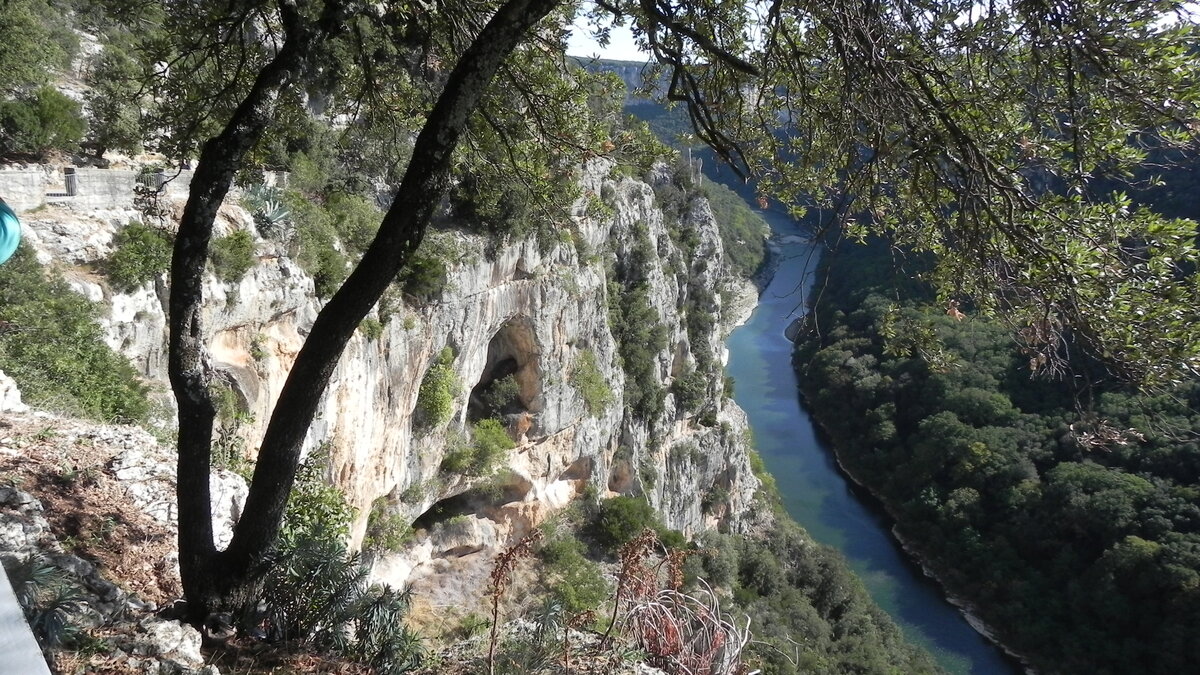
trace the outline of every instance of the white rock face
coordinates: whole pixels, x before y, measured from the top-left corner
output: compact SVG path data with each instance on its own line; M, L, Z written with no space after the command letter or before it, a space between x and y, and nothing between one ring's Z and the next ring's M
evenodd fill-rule
M133 427L110 427L115 434L123 434L125 438L104 438L110 446L126 448L113 461L111 467L114 474L125 486L137 507L157 520L173 527L177 525L178 517L175 493L175 465L171 450L158 445L155 439L140 429ZM224 548L232 539L233 527L240 517L248 492L246 481L232 471L214 470L210 478L214 539L218 548Z
M649 185L632 179L607 179L608 167L596 163L585 170L584 191L607 204L612 214L592 214L581 199L568 237L541 247L533 238L493 247L482 237L457 231L430 232L449 251L447 288L436 300L420 306L408 304L390 317L377 340L357 332L346 348L306 440L306 450L329 444L333 477L359 515L352 532L356 543L362 541L372 504L381 499L417 528L417 535L402 552L374 557L376 578L397 585L410 583L458 558L492 555L565 506L589 485L601 494L644 494L668 526L690 533L718 526L736 531L744 527L757 482L748 464L744 414L724 394L720 375L705 381L700 411L679 412L675 394L667 393L660 417L643 421L626 409L624 373L609 320L609 269L620 268L639 249L648 301L665 327L667 346L652 356L653 379L666 390L700 361L721 363L723 327L737 319L724 316L720 292L727 282L722 246L712 212L702 200L693 201L678 227L692 234L691 253L674 243ZM205 323L213 365L254 419L235 430L252 452L321 303L314 297L312 279L275 244L258 238L258 263L238 285L206 281ZM506 420L518 447L508 452L497 480L440 474L448 440L470 425L472 390L511 370L519 387L522 413ZM104 322L112 344L132 359L142 374L167 392L163 280L128 294L114 293L100 278L79 276L79 285L100 288L110 311ZM106 251L119 218L89 219L91 230L59 212L25 218L37 246L48 256L74 264L93 263ZM446 345L454 350L453 370L460 385L448 428L420 431L413 421L422 376ZM611 404L591 415L571 376L588 350L613 393ZM686 307L699 297L714 320L706 334L688 336ZM221 210L220 231L254 230L253 220L242 208L228 204ZM166 480L132 459L117 470L132 483ZM170 519L170 495L150 486L140 492ZM236 518L245 487L213 510Z
M21 413L25 412L29 409L22 401L21 394L15 381L0 370L0 412Z
M166 621L151 617L142 621L139 626L145 631L145 638L136 645L135 653L141 651L145 655L162 657L189 667L196 668L204 666L204 659L200 651L202 640L200 632L192 626L176 621Z

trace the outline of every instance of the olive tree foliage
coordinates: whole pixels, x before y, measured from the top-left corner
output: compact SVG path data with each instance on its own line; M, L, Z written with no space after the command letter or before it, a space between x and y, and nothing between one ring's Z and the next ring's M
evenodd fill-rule
M217 3L97 0L128 25L151 26L138 50L154 66L147 90L155 105L144 128L161 130L147 142L172 158L200 157L173 251L169 306L169 372L179 411L178 488L181 574L192 620L253 597L258 566L276 540L308 427L350 334L410 260L436 218L456 213L493 232L504 219L538 217L552 226L565 222L579 164L624 145L597 93L607 85L584 75L563 57L566 25L578 6L559 0L444 0L431 4L399 0L239 0ZM1187 326L1194 310L1178 301L1195 290L1183 267L1192 259L1191 224L1166 222L1089 190L1096 175L1129 171L1144 153L1142 142L1188 142L1195 105L1188 27L1163 21L1177 4L1094 1L1001 3L888 0L797 0L755 4L718 0L625 0L591 5L600 33L607 19L632 22L636 36L666 69L667 97L685 103L699 135L744 172L762 176L764 189L789 203L834 209L849 235L885 234L906 250L939 253L938 277L948 300L961 296L1007 316L1049 367L1059 362L1068 337L1132 376L1167 378L1194 365L1198 347ZM214 409L202 313L202 276L217 210L235 177L315 114L337 122L344 141L394 187L394 200L357 265L321 311L279 397L261 444L247 505L226 551L213 546L208 483ZM501 178L517 190L509 202L486 193ZM452 185L474 185L476 194L450 193ZM1141 311L1142 323L1123 320Z
M1198 102L1196 32L1184 2L1162 0L1132 3L1109 0L1017 0L1006 2L903 0L769 0L744 10L721 3L652 3L640 28L641 43L669 66L670 97L685 102L701 136L762 181L761 190L800 210L813 207L836 217L837 235L860 240L882 235L904 253L935 253L934 281L948 310L971 305L1007 320L1028 353L1032 369L1062 375L1075 349L1103 363L1116 375L1142 384L1168 385L1200 370L1196 224L1155 216L1102 187L1132 177L1151 151L1194 145ZM739 60L698 60L696 46L715 41L741 56ZM647 3L600 1L599 7L634 17L647 10ZM699 33L671 30L680 22ZM748 65L761 76L747 77Z

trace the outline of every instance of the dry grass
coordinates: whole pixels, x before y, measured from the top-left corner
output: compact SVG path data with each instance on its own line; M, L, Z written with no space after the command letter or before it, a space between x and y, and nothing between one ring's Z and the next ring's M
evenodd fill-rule
M161 605L180 597L181 589L175 562L176 542L173 530L153 519L136 507L122 484L113 475L108 466L121 449L97 443L85 423L53 418L8 415L0 421L0 474L5 482L31 494L41 501L53 535L65 550L93 563L105 577L144 600Z

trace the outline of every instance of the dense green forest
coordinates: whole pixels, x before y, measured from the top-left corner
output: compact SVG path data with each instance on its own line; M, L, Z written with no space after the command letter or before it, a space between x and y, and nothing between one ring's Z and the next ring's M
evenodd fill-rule
M768 675L789 675L803 673L904 673L908 675L943 672L928 653L908 643L894 621L874 602L839 552L813 541L794 521L780 511L771 527L756 537L741 537L711 533L703 536L697 541L701 554L691 569L712 583L725 584L733 591L735 606L749 617L755 641L749 648L748 662Z
M1055 381L1031 377L1029 357L1017 347L1007 324L935 304L931 289L911 280L926 268L920 261L899 262L885 245L865 247L846 247L829 254L808 333L799 339L794 359L808 406L830 436L845 467L882 499L899 524L899 532L927 557L952 592L970 600L1008 643L1046 672L1101 673L1179 673L1192 671L1200 658L1195 636L1200 627L1200 384L1193 382L1151 395L1097 381L1101 369L1076 357L1070 378Z

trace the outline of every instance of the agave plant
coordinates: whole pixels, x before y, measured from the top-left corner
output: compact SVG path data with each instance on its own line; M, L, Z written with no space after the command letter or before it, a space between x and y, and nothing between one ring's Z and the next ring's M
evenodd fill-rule
M87 598L82 589L67 572L53 564L40 554L33 554L21 559L6 559L4 566L17 599L23 610L26 620L42 647L58 647L69 646L78 640L82 632L76 620L84 612L84 604Z
M269 639L301 642L318 650L338 654L371 666L380 673L398 675L415 670L424 660L425 651L420 639L405 626L404 621L410 606L411 594L378 585L367 585L368 569L362 565L358 555L349 553L342 542L326 537L301 536L279 553L264 588L263 600L265 604Z
M264 201L253 213L255 224L264 235L274 234L290 216L290 211L279 202L272 199Z

